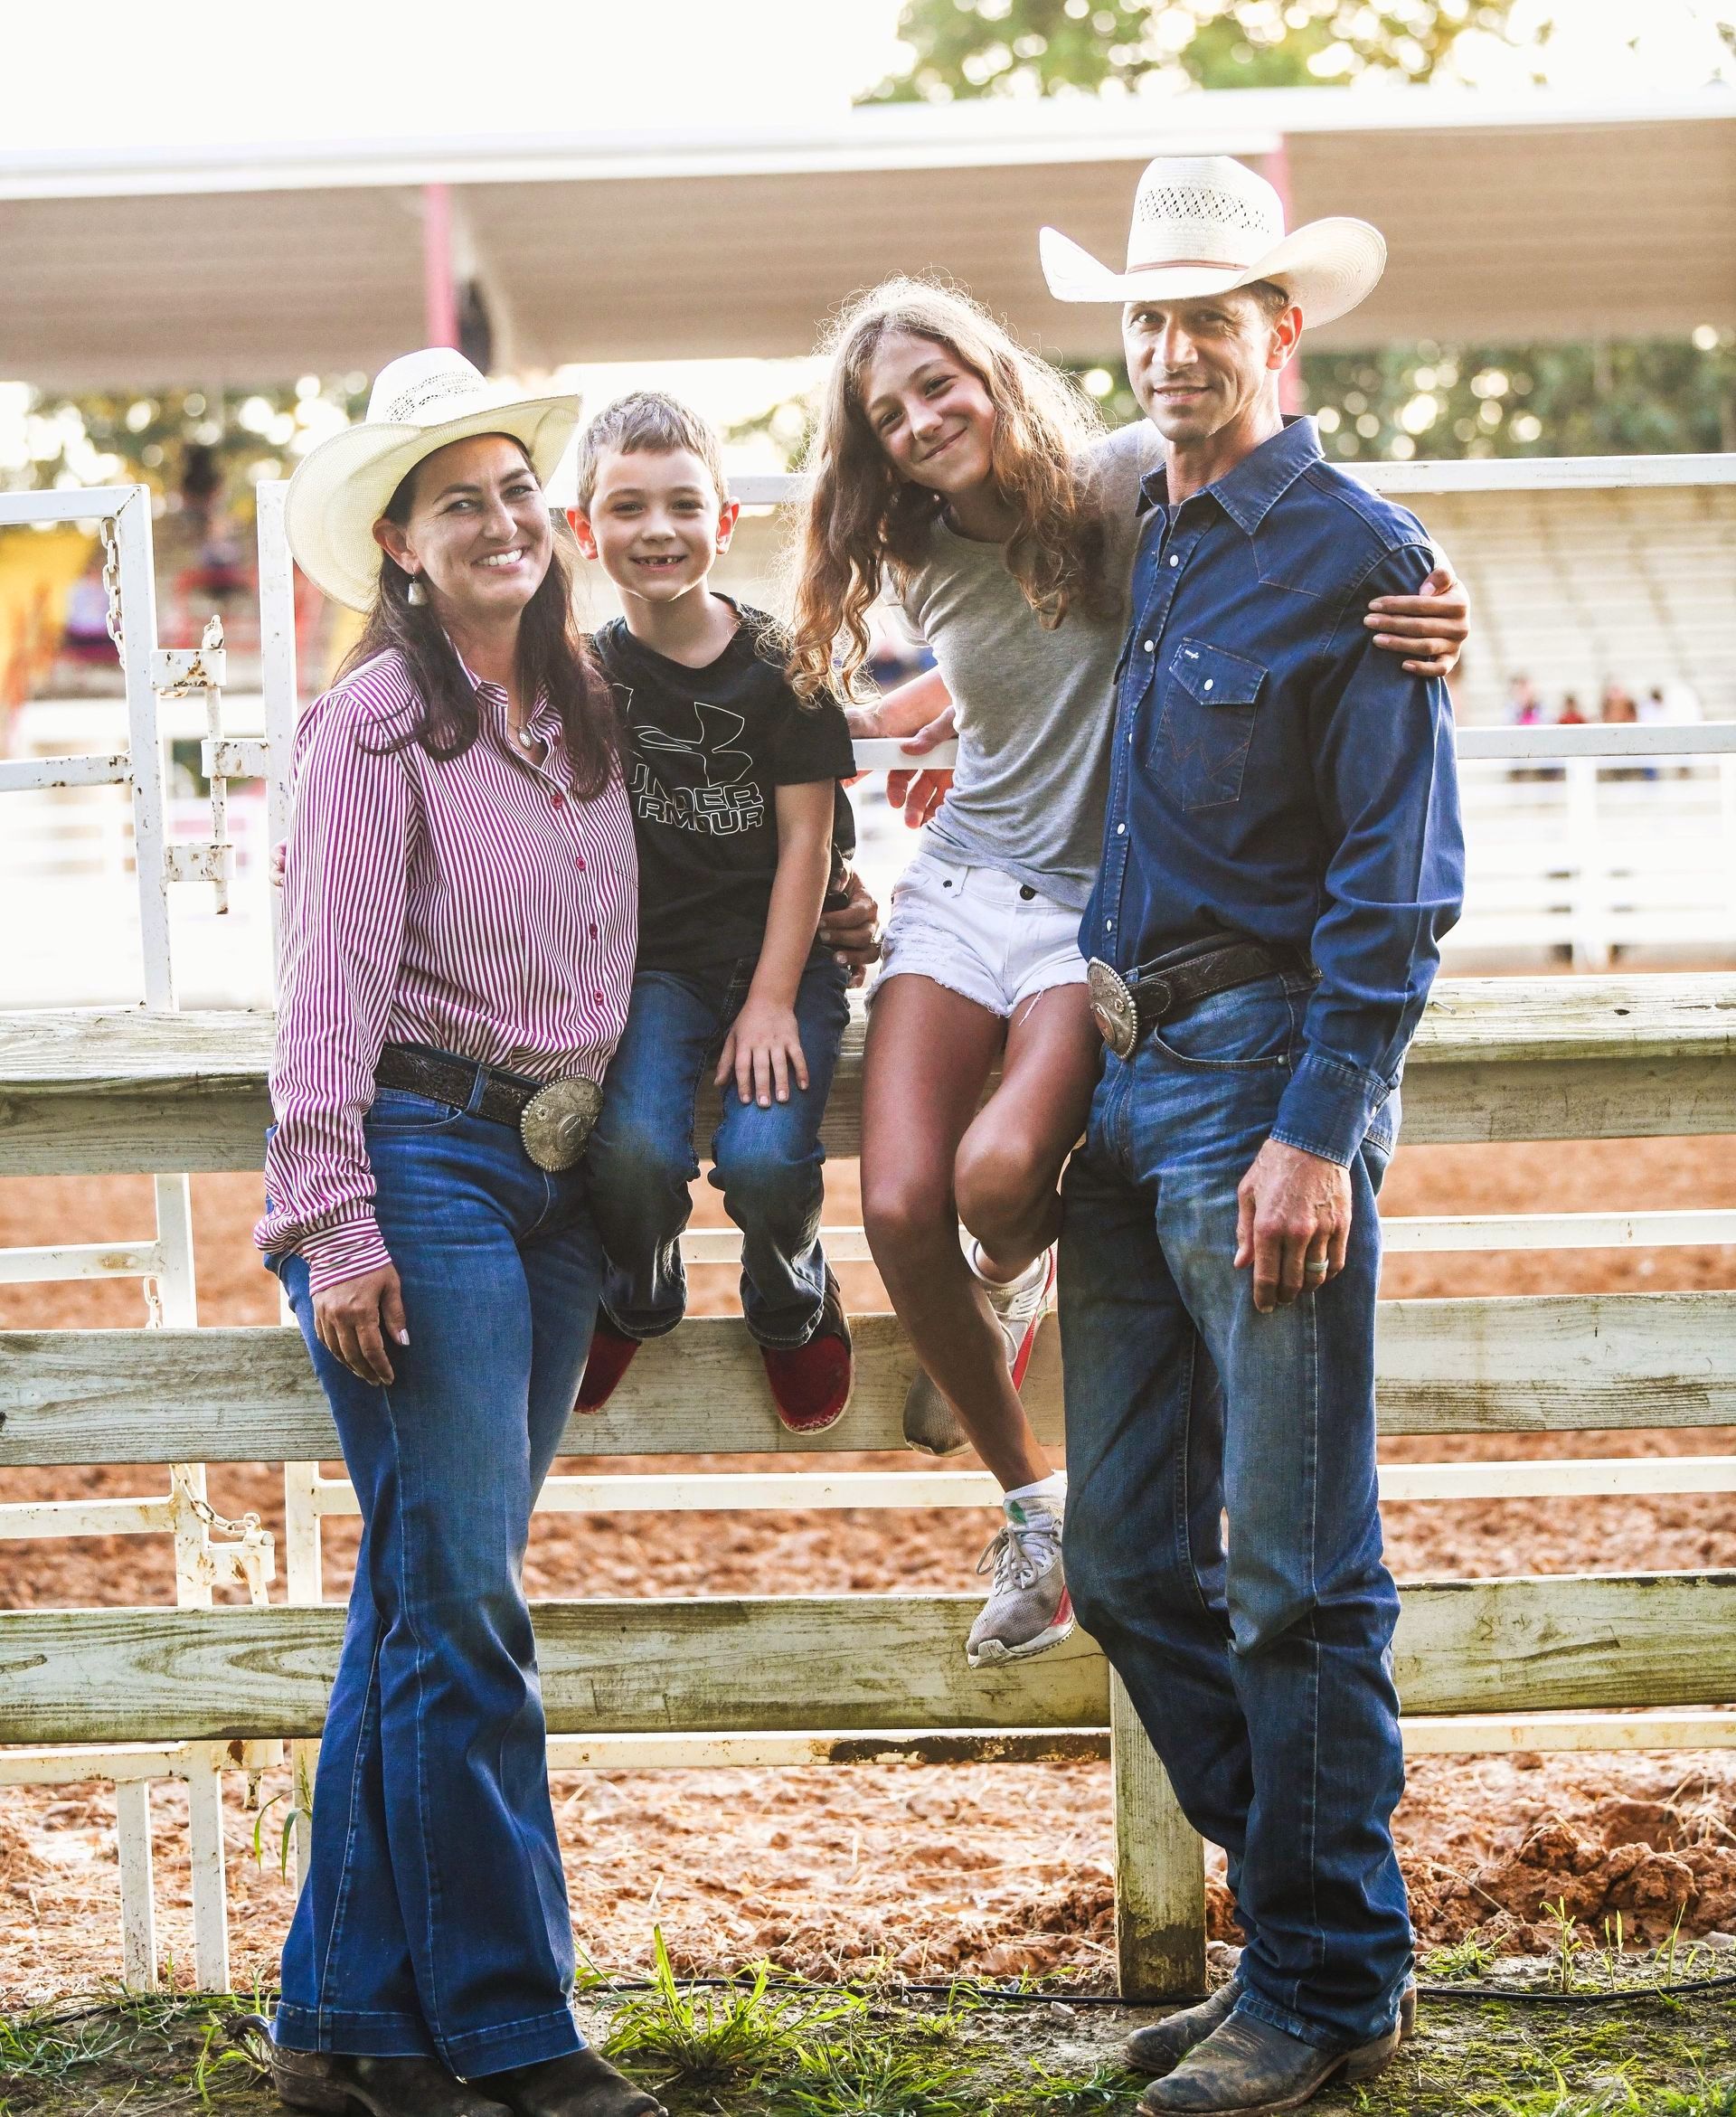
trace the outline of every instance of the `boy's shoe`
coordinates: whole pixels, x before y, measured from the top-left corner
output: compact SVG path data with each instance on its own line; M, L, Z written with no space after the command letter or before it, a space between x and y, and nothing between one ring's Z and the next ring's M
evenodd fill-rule
M1131 2033L1124 2047L1127 2063L1135 2070L1159 2076L1170 2074L1187 2054L1207 2039L1231 2014L1244 1989L1239 1975L1233 1976L1202 2002ZM1398 2028L1401 2044L1414 2035L1416 2016L1416 1986L1413 1979L1407 1983L1401 1995Z
M973 1239L968 1251L973 1272L983 1287L1005 1339L1007 1364L1014 1390L1022 1387L1042 1318L1046 1309L1055 1277L1055 1251L1052 1245L1017 1279L1002 1284L985 1279L973 1262L978 1249ZM903 1413L903 1432L908 1446L939 1456L957 1452L969 1444L948 1400L924 1370L920 1369L907 1394Z
M804 1434L823 1432L839 1422L848 1405L854 1384L853 1345L837 1281L827 1268L821 1319L806 1345L787 1348L760 1347L778 1421L790 1432Z
M643 1342L618 1330L599 1309L575 1408L581 1413L599 1411L612 1395Z
M1354 2084L1368 2081L1383 2070L1399 2050L1400 2030L1396 2024L1384 2036L1349 2052L1323 2051L1242 2011L1237 2011L1184 2057L1173 2072L1146 2089L1137 2108L1143 2117L1263 2117L1300 2107L1333 2080Z
M994 1589L968 1634L966 1657L973 1669L1035 1655L1064 1640L1074 1628L1074 1617L1061 1564L1062 1502L1034 1496L1004 1500L1005 1525L985 1552L976 1570L981 1573L994 1564Z

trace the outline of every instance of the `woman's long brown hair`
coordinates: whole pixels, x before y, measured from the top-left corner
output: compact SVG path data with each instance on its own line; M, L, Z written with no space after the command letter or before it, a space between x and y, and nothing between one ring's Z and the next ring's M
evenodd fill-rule
M602 792L615 767L618 751L618 723L610 686L596 665L575 616L571 535L563 520L555 525L550 568L520 617L517 681L527 700L546 693L560 716L576 796L590 800ZM387 650L398 652L408 667L422 712L381 746L388 753L417 742L432 757L444 761L464 754L477 739L482 725L475 689L431 605L409 602L410 575L382 553L377 592L359 641L344 659L336 681ZM383 515L401 526L410 518L417 478L429 458L398 486Z
M868 653L867 614L890 568L895 584L921 563L942 497L901 477L870 424L863 400L866 371L885 337L901 334L934 342L979 376L995 409L990 475L1019 524L1005 548L1006 563L1041 625L1053 629L1075 605L1099 615L1106 611L1105 534L1098 507L1077 466L1078 453L1101 428L1094 407L1068 378L1024 348L975 299L943 283L900 277L890 279L848 306L828 336L829 365L808 466L812 479L800 542L788 673L804 698L840 687L849 695Z

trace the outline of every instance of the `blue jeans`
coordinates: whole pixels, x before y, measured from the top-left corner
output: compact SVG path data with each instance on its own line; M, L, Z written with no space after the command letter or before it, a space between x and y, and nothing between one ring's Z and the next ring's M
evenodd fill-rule
M1251 1304L1251 1271L1235 1270L1238 1185L1269 1134L1301 1043L1306 979L1278 976L1206 999L1148 1035L1128 1062L1109 1056L1086 1136L1065 1177L1059 1285L1070 1485L1064 1559L1079 1616L1121 1676L1192 1826L1223 1849L1247 1945L1241 1961L1247 2011L1326 2050L1354 2047L1390 2027L1412 1958L1407 1900L1390 1834L1404 1774L1389 1650L1399 1600L1383 1562L1376 1489L1373 1354L1380 1233L1374 1202L1398 1121L1392 1098L1351 1168L1353 1218L1345 1271L1320 1291L1262 1317Z
M684 1314L687 1285L677 1243L691 1213L690 1184L699 1171L693 1143L696 1092L713 1070L724 1038L745 998L756 962L752 958L702 972L642 971L635 978L627 1022L607 1077L604 1105L587 1155L592 1204L609 1262L602 1307L618 1329L640 1339L672 1331ZM806 1345L820 1321L826 1269L818 1238L823 1196L821 1123L848 1014L845 970L829 957L816 957L804 970L795 1009L810 1083L805 1092L791 1080L788 1101L765 1108L741 1099L732 1081L721 1091L721 1119L712 1138L711 1181L743 1236L741 1293L749 1332L762 1346L785 1348Z
M285 1944L276 2037L287 2047L372 2056L432 2056L467 2076L561 2055L581 2045L568 2003L575 1956L547 1781L544 1720L522 1568L533 1499L551 1465L583 1371L601 1277L601 1252L588 1203L584 1165L551 1176L531 1163L512 1128L401 1091L381 1090L366 1122L379 1224L401 1281L410 1345L389 1348L397 1381L384 1388L363 1382L329 1355L315 1336L307 1263L296 1255L275 1260L333 1412L364 1522L341 1658L326 1724L316 1784L310 1866Z

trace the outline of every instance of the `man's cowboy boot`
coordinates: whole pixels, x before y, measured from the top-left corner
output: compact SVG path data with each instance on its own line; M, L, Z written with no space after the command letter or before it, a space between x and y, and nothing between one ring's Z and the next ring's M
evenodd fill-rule
M1238 2011L1191 2051L1166 2077L1152 2084L1137 2107L1146 2117L1267 2117L1301 2106L1332 2081L1363 2082L1379 2074L1398 2052L1401 2033L1397 2023L1383 2036L1348 2052L1325 2052L1244 2012Z
M483 2084L519 2117L667 2117L656 2097L635 2086L590 2046L561 2056L485 2076Z
M1232 1976L1205 2000L1132 2032L1124 2048L1128 2067L1158 2076L1169 2074L1191 2050L1206 2039L1231 2015L1244 1989L1239 1976ZM1415 2033L1416 1991L1413 1980L1407 1983L1401 1994L1399 2027L1401 2044Z
M346 2117L362 2111L373 2117L509 2117L509 2106L456 2079L439 2062L424 2057L367 2057L298 2052L270 2045L265 2059L280 2102L292 2109Z

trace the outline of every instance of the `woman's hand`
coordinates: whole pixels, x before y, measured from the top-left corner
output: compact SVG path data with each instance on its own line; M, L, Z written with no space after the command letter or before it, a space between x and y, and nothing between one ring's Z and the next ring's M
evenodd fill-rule
M779 1103L788 1101L791 1075L804 1092L810 1084L794 1008L756 997L750 993L724 1041L714 1079L722 1087L732 1074L742 1102L757 1101L760 1108L769 1108L774 1095Z
M272 887L283 888L287 865L287 842L279 842L271 848L269 867L269 881Z
M835 908L824 908L818 928L818 938L851 972L850 984L857 988L864 982L868 967L881 957L878 904L854 869L845 869L838 886L844 901Z
M314 1297L315 1331L324 1347L360 1379L386 1387L395 1381L395 1373L385 1347L388 1340L402 1347L410 1344L399 1274L391 1263L319 1290Z
M1372 600L1363 624L1373 632L1375 646L1410 657L1401 664L1406 672L1429 677L1444 677L1455 668L1469 630L1467 591L1455 575L1449 561L1443 558L1428 577L1417 597L1382 597Z
M953 772L948 767L892 770L887 774L887 800L893 808L902 808L908 827L921 828L939 809L953 782ZM956 737L956 710L950 703L939 714L901 742L901 747L907 755L919 756Z

